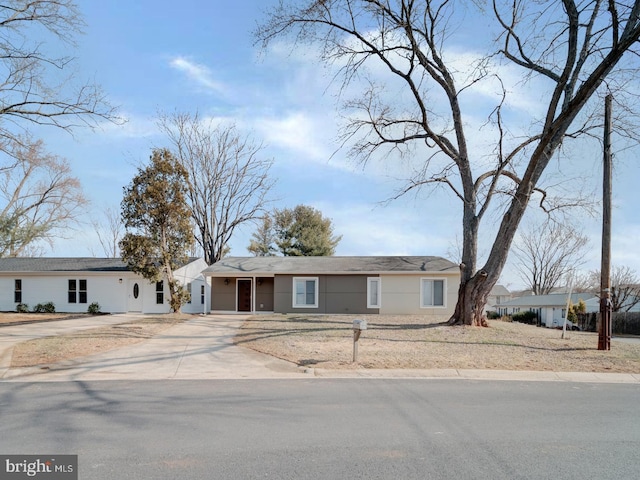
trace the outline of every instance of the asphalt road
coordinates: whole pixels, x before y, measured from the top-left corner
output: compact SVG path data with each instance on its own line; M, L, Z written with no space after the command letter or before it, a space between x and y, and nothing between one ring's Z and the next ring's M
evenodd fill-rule
M637 479L640 468L640 386L559 382L508 382L453 380L308 379L298 380L121 381L33 383L0 383L0 454L78 454L80 480L146 479L510 479Z

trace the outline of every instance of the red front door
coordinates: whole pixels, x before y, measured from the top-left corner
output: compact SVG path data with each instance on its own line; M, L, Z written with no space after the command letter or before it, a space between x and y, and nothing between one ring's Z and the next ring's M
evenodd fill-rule
M252 284L251 280L237 280L237 311L242 312L250 312L253 310L251 308L252 300L251 296Z

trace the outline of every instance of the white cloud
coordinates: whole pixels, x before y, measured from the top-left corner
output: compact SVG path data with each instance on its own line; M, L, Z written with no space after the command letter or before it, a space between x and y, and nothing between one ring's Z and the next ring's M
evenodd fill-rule
M442 216L427 213L428 209L409 205L405 202L399 202L384 207L365 203L354 203L346 207L342 204L323 202L324 203L312 205L322 211L324 216L332 219L335 233L343 237L337 249L337 255L433 255L447 257L451 244L455 241L456 229L451 216Z
M303 154L305 159L326 163L331 154L330 145L323 136L326 131L317 119L306 113L298 111L286 113L278 117L273 116L256 118L252 124L268 145L291 150L297 154ZM297 162L300 158L293 157Z
M222 83L215 80L211 71L207 66L194 62L182 56L171 58L170 65L171 67L185 74L191 80L200 86L214 93L227 95L227 87Z

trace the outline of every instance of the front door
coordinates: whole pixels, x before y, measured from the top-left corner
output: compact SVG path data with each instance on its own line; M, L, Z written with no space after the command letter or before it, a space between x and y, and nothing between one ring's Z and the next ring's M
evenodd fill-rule
M130 279L128 282L128 312L142 312L142 284L139 280L135 279Z
M251 297L252 284L251 280L247 279L239 279L237 282L237 311L242 312L251 312L252 296Z

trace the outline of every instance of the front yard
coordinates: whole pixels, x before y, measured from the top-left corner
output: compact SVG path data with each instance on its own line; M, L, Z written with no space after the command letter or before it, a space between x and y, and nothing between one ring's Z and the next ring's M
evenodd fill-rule
M640 373L640 344L629 344L613 341L611 351L597 351L597 334L582 332L567 332L565 339L561 339L561 331L516 323L489 321L490 328L470 327L450 327L421 316L357 316L291 315L256 315L247 319L235 340L236 344L303 365L334 369L352 368L353 340L352 323L354 319L367 319L368 329L362 332L359 342L358 367L370 368L436 369L440 368L479 369Z

